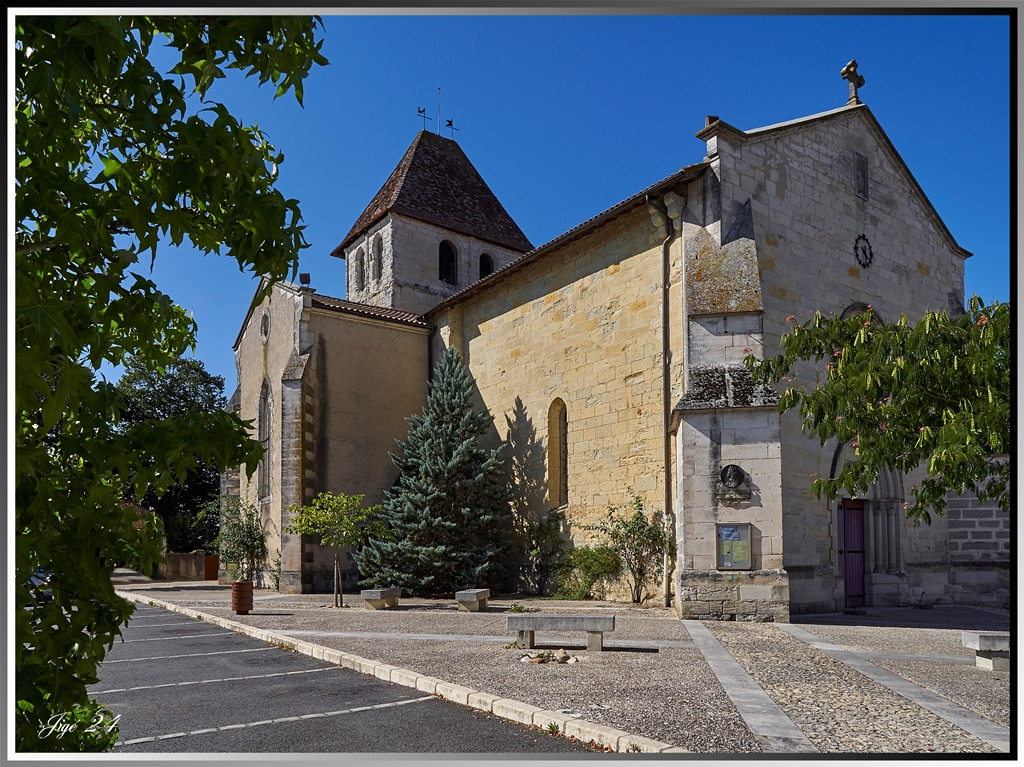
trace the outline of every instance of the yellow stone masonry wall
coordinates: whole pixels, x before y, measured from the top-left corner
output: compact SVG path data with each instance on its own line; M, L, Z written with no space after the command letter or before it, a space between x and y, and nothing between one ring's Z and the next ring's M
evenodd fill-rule
M628 501L627 488L633 488L651 510L664 508L664 481L661 376L661 244L665 235L654 228L646 208L641 207L547 254L505 278L500 285L470 296L432 319L439 329L435 360L446 346L454 343L472 369L482 400L495 418L495 439L504 438L516 398L521 398L539 437L547 446L548 410L557 397L565 402L568 422L568 516L575 541L584 543L588 537L575 526L596 521L610 504L623 505ZM682 343L681 311L677 311L676 341ZM674 261L678 264L678 238L672 245Z

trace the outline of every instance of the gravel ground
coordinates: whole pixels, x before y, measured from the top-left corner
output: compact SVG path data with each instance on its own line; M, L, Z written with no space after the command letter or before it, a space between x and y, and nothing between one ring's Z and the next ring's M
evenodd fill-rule
M917 753L940 752L968 753L999 752L978 739L857 672L769 624L709 623L708 628L745 669L803 731L815 746L824 752L857 753Z
M814 634L823 640L855 652L895 652L913 654L957 655L974 658L974 651L964 647L961 640L962 631L945 629L903 628L864 626L846 626L842 627L800 623L799 627Z
M1010 673L989 671L970 665L903 659L867 658L873 663L940 695L1005 727L1010 727ZM863 652L896 652L912 654L931 654L959 656L974 659L974 651L962 645L961 630L925 629L900 629L885 627L842 627L811 625L800 626L827 641L852 651Z
M1007 728L1011 727L1010 708L1010 672L992 672L973 666L904 660L880 659L870 659L872 663L888 670L963 707L973 711Z

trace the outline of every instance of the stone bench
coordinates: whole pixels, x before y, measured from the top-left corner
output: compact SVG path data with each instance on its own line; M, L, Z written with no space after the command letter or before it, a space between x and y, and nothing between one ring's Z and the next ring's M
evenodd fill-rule
M963 631L962 636L962 643L964 647L975 650L976 656L976 665L981 668L992 671L1010 671L1010 632L993 632Z
M517 647L525 649L535 648L534 631L587 631L587 650L592 651L603 651L603 631L614 631L615 615L568 615L539 613L541 614L511 615L507 616L507 630L517 632Z
M469 589L460 591L455 594L455 598L459 605L459 611L465 611L476 612L486 610L488 604L489 594L489 589Z
M360 591L360 596L367 604L372 609L378 610L398 606L401 593L401 588L384 588L382 589L368 589Z

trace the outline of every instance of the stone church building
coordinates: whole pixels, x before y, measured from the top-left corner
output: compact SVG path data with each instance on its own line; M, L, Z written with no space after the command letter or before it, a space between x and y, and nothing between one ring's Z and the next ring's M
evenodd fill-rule
M579 526L603 516L609 504L625 505L631 487L651 510L668 510L678 546L674 568L657 595L684 617L787 621L791 614L874 606L960 602L1003 606L1009 602L1009 520L992 506L955 498L947 514L915 529L901 511L915 477L885 472L866 496L830 502L813 496L810 476L835 474L844 459L844 445L820 445L802 434L796 413L778 415L774 389L753 385L742 358L777 353L790 316L802 323L815 310L849 316L871 305L883 321L920 317L928 308L962 312L965 252L943 223L869 108L852 96L846 107L745 132L713 116L695 136L705 143L705 156L540 246L533 246L491 191L456 142L422 131L332 254L347 263L343 286L280 284L245 317L235 345L239 385L230 405L255 424L267 455L252 478L239 473L236 492L258 504L270 522L271 558L280 555L282 591L330 591L334 550L320 547L313 537L282 534L290 508L323 491L366 495L365 503L379 503L398 475L388 454L407 433L406 417L424 408L432 363L450 346L459 350L494 421L491 443L506 439L510 429L529 429L541 454L514 457L536 474L534 512L561 509L571 541L588 542ZM812 385L818 373L811 366L801 374Z

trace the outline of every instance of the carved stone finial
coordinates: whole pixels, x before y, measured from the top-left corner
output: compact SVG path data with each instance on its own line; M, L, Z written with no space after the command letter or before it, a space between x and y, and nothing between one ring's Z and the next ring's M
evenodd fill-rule
M859 100L857 89L865 84L865 78L857 73L857 69L858 65L856 60L851 60L841 71L841 77L845 80L849 80L849 97L846 105L855 105L863 103Z

